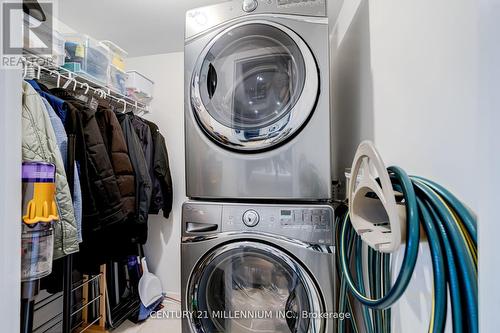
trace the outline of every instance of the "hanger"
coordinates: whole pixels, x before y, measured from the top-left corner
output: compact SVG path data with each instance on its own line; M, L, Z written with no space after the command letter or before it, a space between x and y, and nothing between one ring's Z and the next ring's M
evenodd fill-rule
M28 63L25 59L24 61L24 68L23 75L23 79L26 79L28 71Z
M84 82L86 83L82 83L81 86L82 90L85 86L85 90L84 93L85 95L89 92L90 88L91 87L87 84L89 83Z
M40 80L41 76L41 72L42 66L41 68L40 64L36 64L37 68L37 72L36 76L37 80Z
M123 99L119 99L118 101L122 103L123 103L123 108L122 112L125 113L126 113L127 109L127 102Z
M65 82L64 86L63 84L63 89L68 89L68 88L72 81L73 83L73 91L75 91L78 83L76 79L71 77Z
M101 99L106 99L107 95L105 91L101 89L95 89L95 92L97 95L98 93Z
M61 77L60 73L56 71L52 71L51 73L57 76L56 84L56 88L60 88L60 81Z

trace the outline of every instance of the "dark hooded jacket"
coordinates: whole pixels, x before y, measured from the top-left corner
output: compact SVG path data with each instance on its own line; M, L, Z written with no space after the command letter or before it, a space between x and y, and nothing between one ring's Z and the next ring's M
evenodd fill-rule
M168 218L172 209L173 197L173 191L172 180L169 166L168 153L166 146L165 139L162 134L161 134L157 125L151 122L144 120L149 127L151 132L153 143L153 164L154 176L160 185L160 191L155 191L153 188L153 197L150 209L150 214L156 211L156 215L161 207L163 211L163 217Z
M95 116L96 111L91 109L83 102L72 97L60 90L51 90L54 94L64 99L71 113L78 113L83 137L85 143L84 147L76 147L77 152L76 157L80 167L80 177L82 190L83 204L83 236L85 241L86 233L95 231L112 224L124 221L125 217L122 208L120 189L114 171L113 166L110 159Z
M142 151L143 151L147 166L151 181L152 190L151 203L149 211L150 214L158 214L158 209L154 209L154 207L161 206L161 202L158 202L155 200L162 199L155 194L161 192L161 187L159 181L155 175L154 168L154 145L150 128L143 119L137 116L132 113L126 114L130 120L130 122L136 133L138 138L141 143Z
M147 239L147 223L152 191L151 180L146 160L144 154L141 142L138 137L133 126L132 125L130 115L126 114L116 114L122 128L125 139L126 140L130 158L135 172L136 206L135 232L136 238L139 243L145 243Z
M115 174L120 193L123 211L126 217L131 218L135 216L135 181L134 170L131 163L127 146L122 129L114 112L106 108L99 107L95 115L100 131L105 146Z

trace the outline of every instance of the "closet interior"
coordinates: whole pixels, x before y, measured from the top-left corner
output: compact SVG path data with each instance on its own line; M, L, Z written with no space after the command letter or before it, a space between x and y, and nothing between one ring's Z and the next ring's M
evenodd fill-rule
M55 31L52 56L42 56L26 51L22 58L23 193L21 331L42 333L59 332L100 332L117 327L127 319L137 322L146 320L150 312L161 307L164 296L161 289L143 290L140 282L146 263L143 246L147 240L149 214L160 214L167 219L172 209L172 182L165 139L156 124L140 117L150 111L154 83L138 71L127 71L126 52L110 41L98 41L86 35L75 33L63 35ZM37 20L33 16L27 15L25 20ZM142 300L146 293L148 302Z

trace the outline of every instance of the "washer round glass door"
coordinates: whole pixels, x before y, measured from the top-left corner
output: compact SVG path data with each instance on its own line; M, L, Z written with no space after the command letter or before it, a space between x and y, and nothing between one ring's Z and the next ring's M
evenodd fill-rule
M217 332L234 333L267 333L271 332L288 333L320 333L323 326L321 319L303 314L321 314L323 302L313 281L305 269L288 255L276 248L262 243L244 241L227 244L215 249L204 257L194 269L190 279L187 297L188 310L192 312L191 327L193 332L213 333Z
M305 43L296 33L284 26L266 21L252 21L234 25L218 34L206 47L198 59L192 79L191 94L191 103L196 119L204 131L211 139L228 148L246 151L256 151L266 149L281 143L299 132L305 124L314 110L319 91L319 82L317 66L311 51Z

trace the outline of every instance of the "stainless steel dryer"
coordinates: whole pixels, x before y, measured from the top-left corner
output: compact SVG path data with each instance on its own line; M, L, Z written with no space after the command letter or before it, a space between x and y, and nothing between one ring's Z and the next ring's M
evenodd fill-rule
M335 313L335 260L333 245L334 238L333 231L334 210L328 205L305 205L301 206L277 205L223 204L191 201L183 205L181 257L182 309L185 314L182 325L182 333L260 333L265 332L288 333L334 333Z
M331 120L329 109L329 42L325 0L236 0L188 11L186 16L185 63L185 130L187 197L201 199L274 199L316 201L327 200L332 197Z

